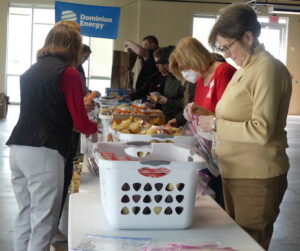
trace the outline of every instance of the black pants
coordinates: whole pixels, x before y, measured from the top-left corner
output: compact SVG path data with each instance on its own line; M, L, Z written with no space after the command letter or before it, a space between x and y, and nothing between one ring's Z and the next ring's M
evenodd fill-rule
M209 181L208 185L215 193L215 197L216 195L215 201L224 209L225 209L224 202L223 190L222 185L221 175L220 175L217 177L216 177L207 169L201 170L210 177L210 181Z
M70 141L69 148L66 160L64 174L64 185L62 201L60 215L61 216L65 201L68 193L68 189L72 179L73 171L73 160L76 155L80 137L80 133L76 132L72 132L71 140Z

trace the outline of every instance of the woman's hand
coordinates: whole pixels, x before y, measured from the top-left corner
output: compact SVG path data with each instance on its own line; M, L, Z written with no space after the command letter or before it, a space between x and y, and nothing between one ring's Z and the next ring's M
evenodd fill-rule
M97 143L98 141L98 133L97 132L93 134L91 134L90 138L92 143Z
M157 101L159 104L166 104L168 100L168 98L164 96L160 95Z
M168 126L176 126L177 120L176 122L176 118L169 120L167 123Z
M151 108L155 106L153 104L149 102L146 102L144 103L147 108L151 109Z
M215 116L211 115L209 116L199 116L198 123L198 125L203 132L210 132L215 130L214 126L215 120L216 119Z
M213 113L209 110L196 104L197 103L192 102L192 103L187 104L187 106L185 107L183 115L187 121L192 121L193 119L193 115L203 116L204 115L213 115Z
M199 107L196 103L192 102L193 103L188 103L184 109L184 110L183 114L186 120L188 121L192 121L193 119L193 115L195 112L200 106Z
M93 102L86 102L85 100L84 105L87 113L91 112L95 107L95 103Z

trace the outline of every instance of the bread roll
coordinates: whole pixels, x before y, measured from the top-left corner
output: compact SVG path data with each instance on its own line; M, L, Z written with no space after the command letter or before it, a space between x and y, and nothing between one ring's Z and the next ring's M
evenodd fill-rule
M141 131L141 127L139 123L135 122L134 122L130 124L130 128L129 129L131 132L132 133L136 134L140 132Z

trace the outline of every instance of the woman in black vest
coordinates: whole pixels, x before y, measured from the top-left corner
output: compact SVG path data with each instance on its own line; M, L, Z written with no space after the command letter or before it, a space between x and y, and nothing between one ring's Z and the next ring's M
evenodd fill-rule
M44 46L37 52L37 62L28 69L20 78L21 96L21 103L19 119L7 143L10 147L10 164L12 176L12 184L19 208L14 233L14 251L24 250L37 251L49 251L50 243L56 231L60 210L64 181L64 162L68 148L68 144L73 128L83 133L96 135L97 125L88 119L83 102L82 87L80 75L73 66L77 65L79 52L82 45L79 25L70 21L63 21L56 24L47 35Z

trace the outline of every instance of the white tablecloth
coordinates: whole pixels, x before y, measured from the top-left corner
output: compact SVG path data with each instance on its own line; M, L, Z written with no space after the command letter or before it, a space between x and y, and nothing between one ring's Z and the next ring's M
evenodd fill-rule
M156 242L191 244L195 244L203 242L219 242L223 246L229 246L240 251L264 251L261 247L241 228L225 213L211 197L206 196L197 200L194 219L193 223L190 228L183 230L116 230L110 227L105 217L100 201L100 195L98 192L88 193L76 193L70 196L69 209L69 229L68 233L69 245L69 249L74 248L80 243L85 234L91 234L115 236L138 237L147 237L151 238ZM97 185L94 184L94 188L98 189Z

